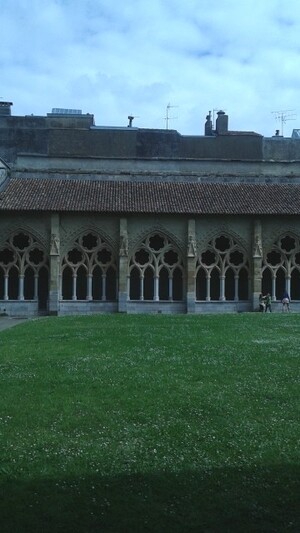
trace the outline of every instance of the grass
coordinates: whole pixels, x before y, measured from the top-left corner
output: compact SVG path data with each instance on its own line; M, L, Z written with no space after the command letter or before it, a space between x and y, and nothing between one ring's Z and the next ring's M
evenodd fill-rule
M113 315L38 319L27 322L0 333L0 441L1 533L105 532L175 532L300 532L299 499L299 383L300 325L299 316L291 314L253 314L231 315L141 316Z

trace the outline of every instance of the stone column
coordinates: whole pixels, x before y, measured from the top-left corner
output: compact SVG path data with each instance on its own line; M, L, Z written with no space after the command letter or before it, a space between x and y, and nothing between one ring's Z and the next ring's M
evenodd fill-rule
M237 275L235 275L234 281L235 285L235 288L234 301L239 301L239 293L238 289L239 283L239 276Z
M33 299L37 301L38 301L38 283L39 277L37 273L35 273L34 278L34 297Z
M206 284L206 301L210 301L211 299L210 293L211 277L210 272L208 275L207 273Z
M225 301L225 275L220 275L220 295L219 300L221 301Z
M18 298L20 300L24 300L24 275L20 275L19 277L19 281Z
M59 216L58 212L51 215L51 227L50 250L50 256L49 289L49 315L57 315L59 308L59 285L60 263L60 239Z
M87 277L87 294L86 298L89 302L90 301L93 299L92 296L92 274L88 274Z
M261 222L259 219L255 219L253 227L253 243L252 270L253 274L252 291L252 310L258 309L259 305L259 295L262 291L262 270L261 268L263 252L262 247L262 231Z
M75 301L77 300L77 274L74 274L73 272L72 283L72 300Z
M102 274L102 301L106 301L106 274Z
M6 273L4 277L4 300L8 300L9 299L8 294L8 274Z
M118 312L127 312L127 301L129 297L129 291L127 279L128 273L128 242L127 219L122 217L120 220L120 234L119 257L119 264L118 301Z
M196 233L195 220L191 218L188 222L188 234L187 257L187 272L186 295L187 309L187 313L195 313L196 288L195 283L195 276L197 256L196 241Z
M159 301L159 277L155 275L154 278L154 301Z

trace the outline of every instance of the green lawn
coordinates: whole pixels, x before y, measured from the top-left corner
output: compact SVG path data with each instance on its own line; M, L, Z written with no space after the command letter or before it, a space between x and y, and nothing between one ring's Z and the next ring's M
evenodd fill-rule
M255 313L231 315L167 316L161 315L141 316L113 315L39 319L27 322L0 333L0 422L1 472L0 533L151 532L155 533L216 532L300 532L299 497L299 439L300 435L299 396L300 315Z

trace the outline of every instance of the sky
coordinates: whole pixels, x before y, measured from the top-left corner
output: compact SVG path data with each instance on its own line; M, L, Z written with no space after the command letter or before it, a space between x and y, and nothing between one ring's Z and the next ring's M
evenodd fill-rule
M203 135L206 116L210 110L214 119L218 110L223 110L229 115L229 130L254 131L270 138L277 131L289 138L294 128L300 128L300 0L30 0L0 0L0 73L0 100L13 102L12 115L45 115L55 108L81 109L83 113L93 114L97 126L128 126L128 115L134 116L133 126L141 128L175 129L183 135Z

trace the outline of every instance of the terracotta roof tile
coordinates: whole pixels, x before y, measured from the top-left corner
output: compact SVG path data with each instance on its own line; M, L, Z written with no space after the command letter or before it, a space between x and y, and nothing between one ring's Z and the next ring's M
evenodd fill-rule
M9 180L0 194L0 211L42 211L118 213L199 214L266 214L272 215L285 214L300 214L300 185L282 184L247 184L160 182L141 182L72 180L17 178Z

